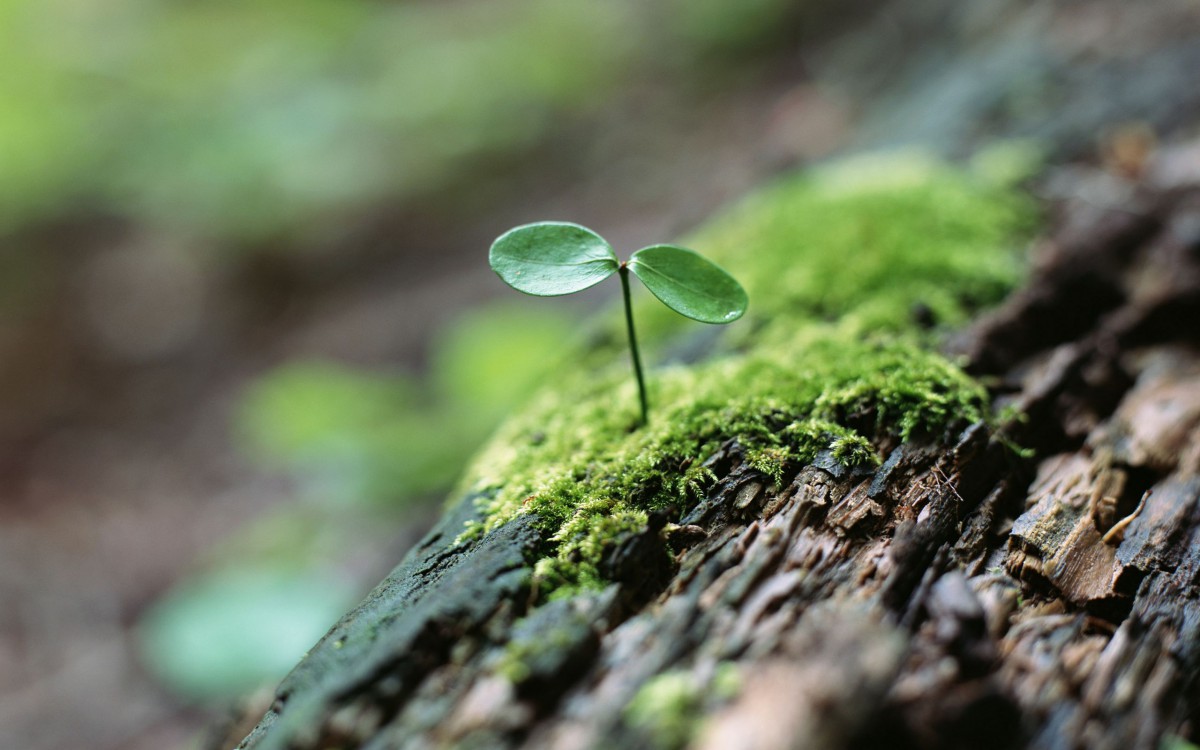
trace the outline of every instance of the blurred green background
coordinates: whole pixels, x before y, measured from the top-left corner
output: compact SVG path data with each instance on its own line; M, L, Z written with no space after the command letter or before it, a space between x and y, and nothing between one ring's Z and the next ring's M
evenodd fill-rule
M0 8L0 88L5 113L0 125L0 230L86 210L220 239L224 250L270 241L317 247L333 233L378 208L444 189L464 190L463 177L499 162L512 162L571 118L598 114L633 84L705 86L726 67L712 62L763 44L796 9L786 0L665 0L661 2L558 0L411 2L260 0L254 3L123 0L100 4L74 0L4 0Z

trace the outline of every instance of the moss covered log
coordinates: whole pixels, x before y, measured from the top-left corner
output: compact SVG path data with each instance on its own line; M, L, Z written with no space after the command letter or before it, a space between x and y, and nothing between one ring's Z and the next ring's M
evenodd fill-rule
M502 428L467 474L464 491L479 496L484 518L459 537L464 541L501 526L520 514L533 514L548 540L548 555L537 564L538 582L544 592L604 585L600 562L619 536L646 528L649 513L666 512L674 521L686 514L718 479L708 460L724 442L736 441L751 464L778 484L787 472L822 457L848 467L876 466L887 450L914 437L945 437L951 430L991 419L986 391L933 349L941 331L964 322L974 309L997 302L1021 277L1023 247L1035 213L1030 200L993 176L997 170L958 170L918 152L861 157L779 181L712 221L685 240L742 277L752 301L748 316L730 329L697 334L652 304L637 312L661 356L651 378L657 410L650 426L635 430L635 409L617 329L606 330L537 399ZM706 336L703 361L680 361L681 336ZM979 161L991 165L1006 155L1009 162L1024 163L1027 152L1008 146Z
M1017 174L1013 153L954 168L915 154L857 160L770 185L686 239L744 280L752 301L745 325L698 332L645 308L657 415L641 429L618 328L600 323L567 359L572 363L504 426L475 462L441 523L357 609L343 618L286 680L242 748L867 748L1151 748L1194 741L1200 667L1200 568L1193 541L1200 533L1200 453L1194 447L1200 416L1200 260L1195 223L1200 171L1170 171L1171 182L1131 185L1119 209L1069 201L1045 211L1000 175ZM1108 176L1073 173L1082 190ZM1022 258L1035 232L1037 255L1027 268Z

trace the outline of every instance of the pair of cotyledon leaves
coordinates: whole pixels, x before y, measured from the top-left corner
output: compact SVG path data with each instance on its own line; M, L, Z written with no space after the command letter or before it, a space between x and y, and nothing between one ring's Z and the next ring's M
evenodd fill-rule
M609 243L593 231L579 225L565 222L541 222L517 227L500 236L492 245L489 256L490 265L504 281L517 290L536 296L558 296L580 291L599 283L620 270L622 266ZM644 247L632 255L626 266L657 298L674 311L700 322L722 324L736 320L745 312L748 302L746 293L737 281L720 267L691 250L667 244Z

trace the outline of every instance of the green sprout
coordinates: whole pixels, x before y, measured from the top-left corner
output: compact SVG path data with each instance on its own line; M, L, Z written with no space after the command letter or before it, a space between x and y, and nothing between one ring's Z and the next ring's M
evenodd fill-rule
M534 296L559 296L585 290L618 272L622 285L627 329L640 403L641 425L648 421L648 400L633 321L629 277L630 271L667 307L688 318L709 324L727 324L742 316L748 304L746 292L737 281L720 267L691 250L668 244L651 245L635 252L628 261L619 261L609 243L596 233L577 224L562 222L539 222L514 228L500 236L491 247L488 259L492 268L510 287Z

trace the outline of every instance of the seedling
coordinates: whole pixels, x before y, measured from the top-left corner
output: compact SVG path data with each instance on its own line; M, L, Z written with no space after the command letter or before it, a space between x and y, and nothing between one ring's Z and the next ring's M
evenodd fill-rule
M631 271L667 307L693 320L713 324L727 324L742 316L748 304L746 292L735 279L718 266L691 250L668 244L651 245L635 252L628 261L619 261L609 243L596 233L579 225L563 222L540 222L514 228L500 236L491 246L489 260L492 269L508 284L519 291L536 296L560 296L584 290L617 273L622 283L626 324L639 395L641 424L648 420L648 403L644 378L633 322L629 276Z

